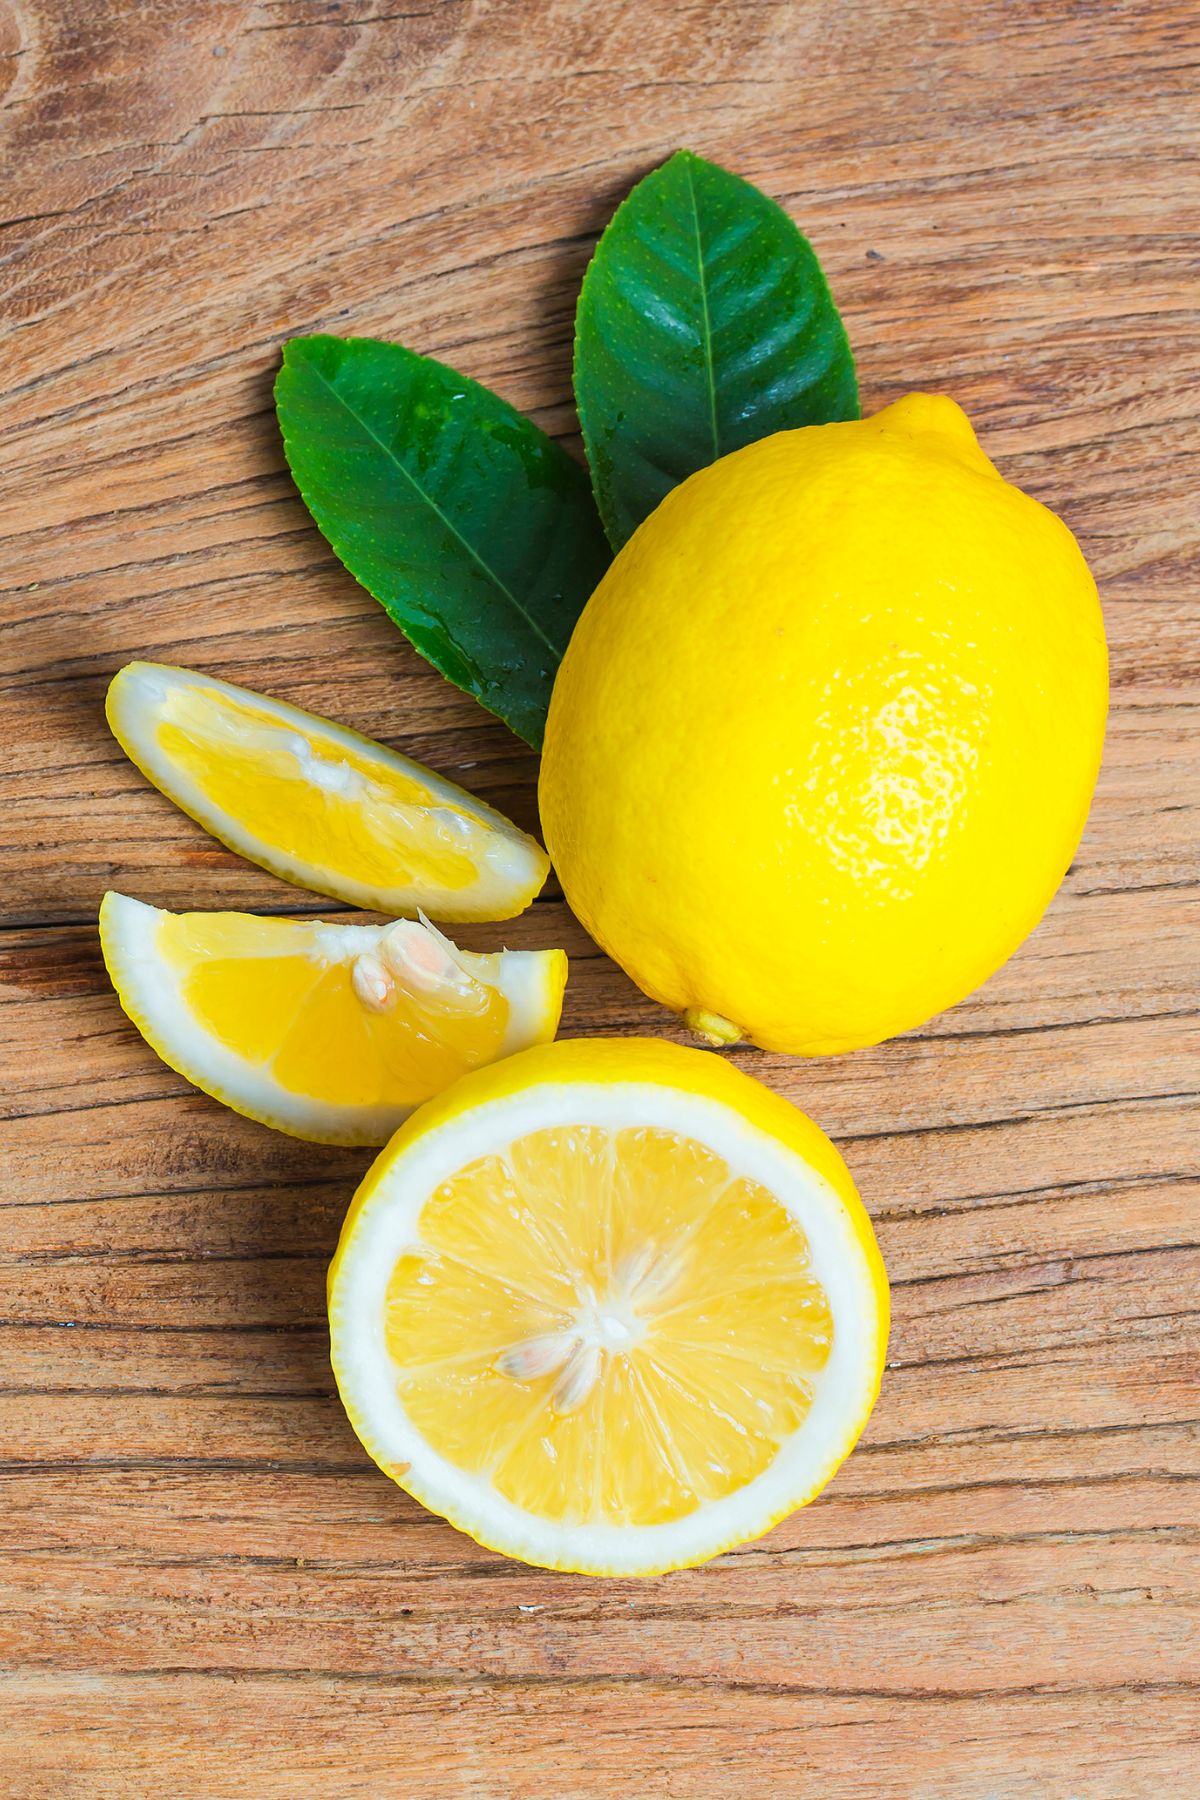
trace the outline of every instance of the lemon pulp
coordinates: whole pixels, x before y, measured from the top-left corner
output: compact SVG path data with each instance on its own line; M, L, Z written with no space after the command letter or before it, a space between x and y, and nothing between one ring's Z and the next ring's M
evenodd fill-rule
M488 828L461 808L435 797L417 780L345 745L323 746L315 734L278 719L261 706L229 699L208 684L175 691L157 736L164 754L194 782L212 805L238 818L250 834L275 842L285 856L323 868L331 880L352 880L385 888L400 866L413 880L458 891L470 885ZM311 784L319 805L296 806L299 783Z
M382 1143L414 1107L472 1068L555 1034L567 961L560 951L475 953L460 950L427 923L404 919L385 926L328 924L231 913L168 914L118 894L108 894L101 909L101 936L107 964L122 1005L160 1056L204 1090L250 1116L305 1137L363 1143Z
M135 662L121 670L110 686L106 709L110 726L127 753L159 788L229 846L277 874L313 890L386 912L425 911L447 920L511 917L530 903L550 866L540 846L491 809L423 766L358 734L285 703L185 669Z
M440 1185L420 1212L419 1241L398 1260L387 1289L386 1340L404 1409L435 1450L521 1508L553 1521L647 1526L672 1521L753 1481L802 1424L833 1339L828 1298L812 1270L806 1235L765 1186L739 1177L703 1143L667 1130L583 1127L529 1133L500 1155L479 1160Z
M880 1384L887 1330L887 1284L870 1225L842 1160L811 1119L710 1054L644 1039L587 1039L541 1045L468 1074L409 1118L368 1173L348 1213L329 1278L331 1354L340 1393L355 1431L378 1464L408 1491L486 1545L546 1566L602 1574L646 1574L699 1561L762 1531L821 1490L860 1434Z
M509 1020L509 1002L494 984L463 971L452 995L446 985L432 984L427 992L393 981L387 1005L378 1009L362 1002L354 979L363 951L338 928L242 915L163 915L157 943L165 962L179 977L181 998L199 1026L248 1063L270 1063L275 1078L287 1091L333 1103L413 1107L464 1071L499 1054ZM443 974L451 973L451 958L442 963Z

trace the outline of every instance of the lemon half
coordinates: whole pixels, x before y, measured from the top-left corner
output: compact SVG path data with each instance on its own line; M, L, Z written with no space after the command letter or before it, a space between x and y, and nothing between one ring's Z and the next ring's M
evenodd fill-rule
M491 808L414 761L348 729L282 702L193 671L136 661L119 670L108 690L105 713L117 741L150 781L227 846L285 880L358 906L394 914L425 912L446 922L507 919L527 907L544 882L550 864L542 847Z
M372 1458L413 1496L483 1544L535 1564L593 1574L645 1575L701 1561L761 1532L819 1492L858 1439L879 1389L889 1320L886 1277L870 1224L840 1156L812 1121L755 1081L707 1053L647 1040L589 1040L545 1045L468 1076L416 1114L375 1162L350 1208L329 1277L332 1364L350 1421Z
M560 1013L568 962L562 951L465 953L426 923L405 919L388 925L347 925L222 913L173 914L110 891L104 898L98 922L106 964L123 1009L162 1059L201 1089L243 1114L296 1136L327 1143L382 1144L415 1107L468 1070L554 1036Z

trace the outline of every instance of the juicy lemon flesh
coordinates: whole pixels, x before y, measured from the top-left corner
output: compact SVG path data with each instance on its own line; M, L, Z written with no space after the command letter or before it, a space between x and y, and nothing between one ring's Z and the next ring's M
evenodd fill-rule
M385 1333L399 1397L409 1419L436 1452L530 1515L555 1523L648 1526L674 1522L754 1481L802 1426L831 1350L834 1330L828 1296L814 1275L806 1235L768 1187L735 1174L714 1150L673 1130L582 1126L536 1130L459 1171L436 1188L418 1215L417 1239L396 1262L387 1290Z
M366 925L290 920L233 913L171 914L111 891L101 905L99 923L104 959L123 1009L161 1059L204 1091L252 1119L313 1142L378 1145L387 1142L414 1109L469 1072L555 1037L568 967L561 950L479 953L461 950L425 919Z
M392 978L383 1008L367 1005L356 988L355 927L340 934L311 924L234 914L163 914L157 932L157 950L179 981L181 998L202 1030L246 1063L268 1065L275 1083L287 1092L333 1105L413 1107L464 1072L499 1055L508 1025L509 1003L496 986L464 973L449 987L421 993ZM426 929L412 925L410 935Z
M387 889L401 868L410 882L455 891L471 886L495 830L385 762L281 718L268 710L199 683L171 688L155 735L163 755L195 784L210 805L236 819L249 835L271 844L288 859L322 870L329 879Z
M510 1007L495 986L466 978L461 999L449 1007L444 994L417 994L394 982L386 1010L372 1010L354 990L354 956L333 959L324 947L330 940L305 923L271 920L265 941L262 924L250 915L167 914L158 928L158 949L178 975L183 999L204 1031L244 1061L271 1065L274 1081L289 1092L339 1105L418 1105L468 1069L499 1055Z

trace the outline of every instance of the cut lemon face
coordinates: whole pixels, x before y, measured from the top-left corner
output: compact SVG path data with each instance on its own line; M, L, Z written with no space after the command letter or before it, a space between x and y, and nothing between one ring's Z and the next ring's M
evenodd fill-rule
M380 1145L416 1107L470 1069L553 1037L560 1013L568 961L562 951L470 953L458 949L427 923L403 919L388 925L342 925L224 913L171 914L110 891L100 907L100 933L107 968L124 1010L162 1059L201 1089L251 1118L307 1140Z
M329 1285L332 1362L353 1429L377 1463L416 1498L485 1545L535 1564L593 1574L644 1575L698 1562L760 1533L818 1493L859 1438L879 1389L889 1320L886 1277L869 1221L842 1160L818 1127L786 1102L711 1054L641 1039L575 1041L538 1048L465 1078L410 1119L370 1170L346 1218Z
M533 900L550 868L544 850L501 815L433 772L370 739L287 704L193 671L136 661L114 676L106 699L107 722L124 750L152 783L226 845L285 880L364 908L409 916L421 910L446 921L495 920L516 916Z

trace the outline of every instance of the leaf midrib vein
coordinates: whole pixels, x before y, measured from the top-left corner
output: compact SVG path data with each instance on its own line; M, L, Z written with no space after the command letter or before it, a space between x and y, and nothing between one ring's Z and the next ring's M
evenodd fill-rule
M307 366L329 393L377 446L492 583L504 596L513 608L553 657L560 660L562 653L499 575L483 558L432 497L405 466L393 450L377 433L366 418L350 405L346 398L311 360L306 359Z
M697 271L702 311L702 339L709 399L710 425L714 460L720 459L720 452L713 358L711 322L697 199L691 162L686 162L685 167L696 242Z

